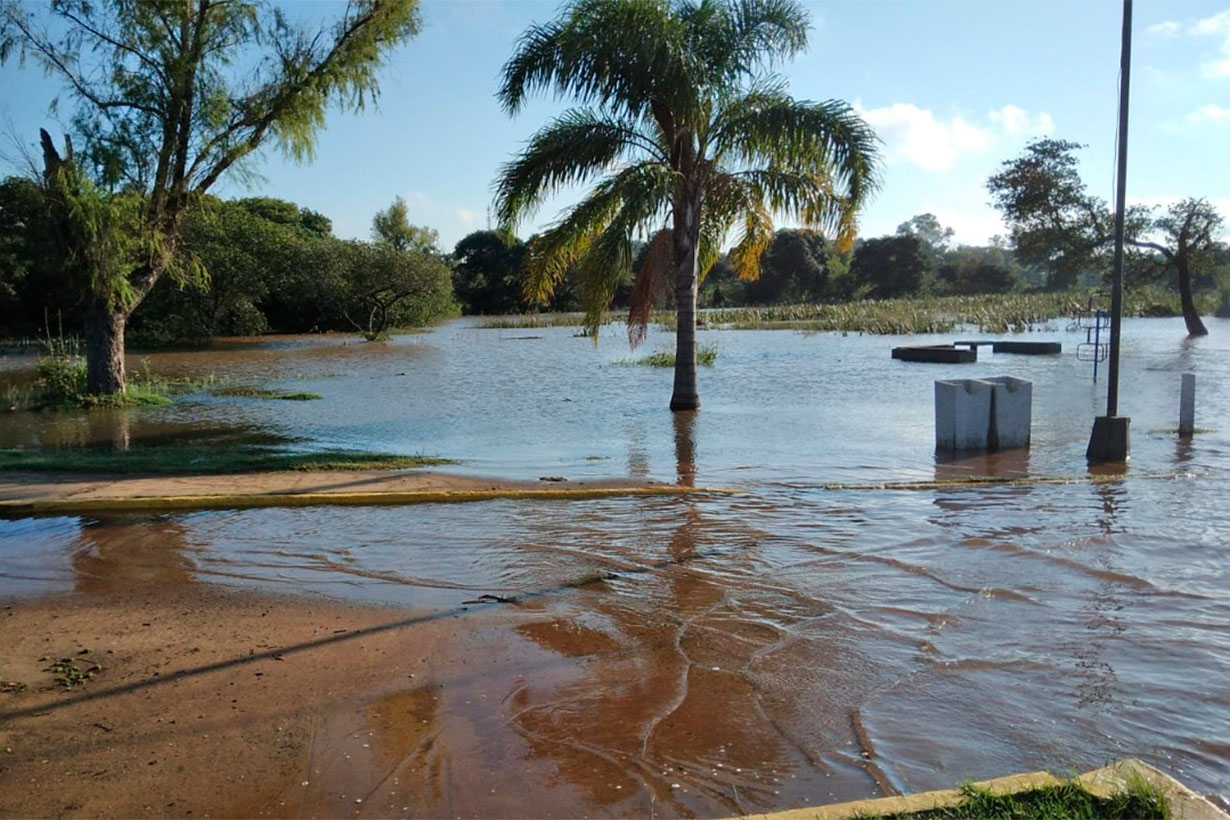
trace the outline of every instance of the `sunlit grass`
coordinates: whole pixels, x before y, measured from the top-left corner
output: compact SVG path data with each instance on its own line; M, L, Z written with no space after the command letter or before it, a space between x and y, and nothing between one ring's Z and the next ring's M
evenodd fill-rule
M956 805L915 812L880 815L855 814L863 820L1164 820L1170 817L1169 806L1162 792L1142 779L1136 778L1130 781L1126 790L1106 798L1094 796L1074 781L1066 781L1056 785L1010 794L997 795L969 784L962 787L962 799Z

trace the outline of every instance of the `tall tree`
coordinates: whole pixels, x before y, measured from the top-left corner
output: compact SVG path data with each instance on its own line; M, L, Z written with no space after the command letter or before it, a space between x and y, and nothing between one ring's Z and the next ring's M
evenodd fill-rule
M470 233L457 243L452 254L455 265L453 279L455 292L466 313L489 314L517 313L523 309L519 276L526 245L515 237L499 231L482 230Z
M389 51L418 32L417 0L351 0L336 21L316 27L293 19L284 10L251 0L102 0L59 0L38 11L15 0L0 2L0 59L31 59L64 82L77 104L74 127L85 140L84 156L61 155L48 137L43 140L47 186L86 295L85 320L89 389L94 394L118 393L124 390L123 334L128 317L164 273L176 270L178 230L185 212L225 174L244 171L243 161L271 140L294 159L308 159L329 106L359 109L378 94L377 73Z
M899 225L896 231L898 235L912 235L917 237L929 246L937 256L945 251L954 234L954 229L942 226L937 217L929 212L912 217L910 220Z
M1041 267L1048 271L1047 287L1054 290L1066 289L1076 283L1082 272L1104 268L1105 237L1109 235L1109 216L1104 202L1088 194L1079 174L1075 153L1082 145L1064 140L1042 139L1029 144L1021 156L1004 162L999 173L992 176L987 183L994 205L1004 216L1018 261Z
M740 228L732 259L744 280L758 277L760 255L773 239L773 214L793 216L806 227L834 230L839 250L853 243L856 213L872 190L877 155L875 134L844 101L798 102L786 94L784 82L763 70L777 60L794 56L806 46L808 15L795 0L573 0L555 21L528 29L505 68L498 97L511 115L519 111L530 93L550 89L579 103L537 132L524 151L502 169L497 184L497 211L509 230L559 188L594 182L591 191L568 213L529 245L526 264L528 300L541 301L575 262L590 331L594 334L614 291L632 266L634 239L647 238L651 246L637 272L629 318L630 342L642 340L657 279L673 280L677 306L676 366L671 410L690 410L700 406L696 380L696 310L699 281L720 255L719 245L730 229Z
M922 240L911 234L874 238L861 242L855 251L850 266L850 275L865 291L868 297L875 299L885 299L911 295L917 293L925 275L931 271L932 257Z
M1014 248L1020 262L1046 266L1052 272L1047 285L1054 287L1070 287L1080 270L1102 266L1111 242L1112 215L1101 200L1088 195L1076 167L1077 143L1046 139L1029 144L1022 156L1004 163L1002 170L987 181L996 206L1003 213L1011 229ZM1193 271L1215 251L1216 235L1224 222L1216 209L1203 199L1187 198L1155 217L1153 209L1137 205L1126 208L1126 244L1162 255L1167 269L1174 268L1185 322L1190 335L1204 335L1208 333L1195 307L1193 291ZM1134 259L1131 267L1139 269L1141 260Z
M1151 227L1161 241L1156 242L1138 235L1129 237L1128 241L1134 246L1157 251L1166 261L1166 267L1175 269L1183 315L1189 336L1201 336L1209 334L1195 306L1193 291L1193 277L1203 265L1211 268L1217 249L1217 236L1223 224L1223 218L1211 204L1202 199L1189 198L1172 205L1152 222Z
M439 254L438 233L433 228L416 226L410 223L407 203L398 195L387 209L378 212L373 218L371 234L373 241L390 245L395 250L404 252L413 251Z
M757 280L747 284L747 299L754 304L793 304L817 302L826 295L828 251L824 237L813 231L780 229L762 256L760 274Z

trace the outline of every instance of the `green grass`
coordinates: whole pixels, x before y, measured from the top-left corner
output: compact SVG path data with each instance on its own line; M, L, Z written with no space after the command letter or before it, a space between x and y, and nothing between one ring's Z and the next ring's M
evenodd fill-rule
M638 359L632 360L620 360L615 363L621 365L638 365L667 368L676 366L676 353L672 351L660 351ZM701 345L697 347L697 364L703 366L713 366L718 355L717 346Z
M1090 293L1087 289L1060 292L990 294L939 297L928 296L883 300L863 300L843 303L779 305L703 310L697 316L701 327L737 329L775 329L896 335L952 332L962 329L991 333L1023 332L1040 329L1055 321L1066 327L1077 313L1087 306ZM1154 285L1125 294L1124 316L1181 316L1177 293ZM561 313L492 318L479 326L486 328L533 328L582 325L582 313ZM1210 290L1196 294L1197 306L1202 315L1211 315L1218 306L1219 294ZM667 310L654 313L653 321L669 332L676 328L675 314ZM604 323L620 320L620 314L607 313Z
M321 395L308 392L286 392L247 386L231 386L211 390L210 394L217 397L246 397L279 400L305 401L323 399Z
M577 312L563 313L529 314L517 316L494 317L483 321L477 327L481 329L530 329L554 327L572 327L581 326L584 321L584 314ZM603 318L603 325L619 320L623 314L608 311Z
M124 451L78 449L58 450L26 450L0 449L0 470L43 472L68 472L114 474L185 475L261 472L285 470L308 471L388 469L408 469L455 463L448 459L341 450L310 452L292 452L263 448L223 448L201 445L157 447L137 447Z
M1058 785L1005 795L996 795L968 784L961 787L962 799L957 805L916 812L885 815L855 815L863 820L1018 820L1136 820L1169 818L1169 806L1160 791L1141 780L1133 780L1126 791L1107 798L1100 798L1091 794L1074 781L1066 781Z

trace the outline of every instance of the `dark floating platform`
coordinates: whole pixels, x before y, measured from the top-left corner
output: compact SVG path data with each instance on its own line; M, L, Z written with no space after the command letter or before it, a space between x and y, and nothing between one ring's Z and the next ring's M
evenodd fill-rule
M897 347L892 349L892 358L912 362L949 363L971 363L977 361L977 347L961 348L951 345L936 345L932 346L915 346Z
M1002 353L1032 355L1055 355L1062 353L1062 345L1058 342L1030 342L1008 341L998 341L993 343L992 348L993 353Z
M993 353L1001 353L1031 355L1053 355L1062 353L1062 344L1058 342L1030 342L986 340L961 340L953 343L957 346L975 349L981 346L991 346Z

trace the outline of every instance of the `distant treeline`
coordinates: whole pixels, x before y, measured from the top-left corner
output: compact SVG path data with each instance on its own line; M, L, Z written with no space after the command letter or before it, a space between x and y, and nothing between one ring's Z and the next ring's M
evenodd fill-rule
M494 230L475 231L461 240L449 256L438 249L434 230L409 225L404 202L398 200L374 218L371 242L335 238L329 218L285 200L263 197L228 200L207 197L184 218L182 247L204 276L162 279L133 315L126 339L137 347L197 344L221 335L353 331L375 339L391 329L419 326L458 313L489 315L578 309L577 282L568 275L548 305L526 303L521 286L521 266L529 243ZM779 230L762 257L758 281L740 281L726 257L720 258L702 282L701 307L734 307L848 302L858 300L1043 290L1046 272L1019 263L1005 241L978 247L949 247L952 232L927 213L902 224L894 235L861 240L851 254L838 254L820 233L793 229ZM56 238L46 223L40 185L14 176L0 182L0 339L80 333L81 288L66 277ZM1220 245L1220 255L1202 268L1196 287L1208 290L1230 270L1230 254ZM1137 285L1155 279L1164 267L1145 259L1128 272ZM617 293L614 308L626 307L633 280L632 270ZM674 298L668 287L656 299L657 306L670 309ZM1079 284L1098 285L1105 271L1089 271Z

